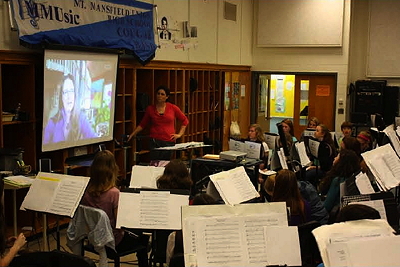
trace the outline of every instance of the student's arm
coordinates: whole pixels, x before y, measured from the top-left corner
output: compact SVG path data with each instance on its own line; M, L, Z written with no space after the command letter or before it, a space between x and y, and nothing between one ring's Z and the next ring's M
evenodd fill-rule
M9 266L10 263L17 254L20 249L25 245L26 241L25 237L23 233L20 233L20 234L15 241L13 246L11 247L9 251L4 257L0 258L0 266L3 267Z
M328 213L332 210L335 205L339 204L338 201L338 199L340 203L340 181L338 177L335 177L332 182L331 184L325 200L324 203L325 209L326 209Z

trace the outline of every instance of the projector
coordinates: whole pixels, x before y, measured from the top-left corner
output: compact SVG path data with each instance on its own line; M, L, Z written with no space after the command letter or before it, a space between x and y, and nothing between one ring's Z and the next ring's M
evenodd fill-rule
M220 159L221 159L238 162L241 161L246 158L247 153L245 153L240 151L236 151L228 150L230 151L226 151L220 152Z

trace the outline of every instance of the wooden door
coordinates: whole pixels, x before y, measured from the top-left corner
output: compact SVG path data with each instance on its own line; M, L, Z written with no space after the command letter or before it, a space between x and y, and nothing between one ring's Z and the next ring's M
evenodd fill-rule
M326 74L320 75L314 74L316 75L296 75L295 82L295 90L294 117L293 119L295 135L299 138L304 129L307 127L308 119L312 117L317 117L321 124L325 124L331 131L335 131L335 111L337 79L336 74Z

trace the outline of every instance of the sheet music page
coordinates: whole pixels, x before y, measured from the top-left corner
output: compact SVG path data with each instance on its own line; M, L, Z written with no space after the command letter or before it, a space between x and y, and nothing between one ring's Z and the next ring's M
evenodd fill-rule
M28 209L36 211L46 212L66 216L72 217L83 195L85 189L89 181L89 177L65 175L61 174L39 172L36 178L32 184L21 206L21 209Z
M316 130L307 130L307 129L303 131L303 136L306 137L310 137L308 136L314 137L315 131Z
M124 227L131 228L154 229L165 229L178 230L182 228L181 224L181 220L176 218L181 218L181 206L188 205L189 201L189 195L184 195L172 194L168 191L156 191L140 191L140 193L121 192L120 194L116 224L117 228Z
M261 150L261 144L259 143L249 141L245 141L245 151L243 152L247 153L247 158L258 159L260 158Z
M400 156L400 142L399 138L396 133L394 129L394 128L393 124L388 126L382 131L386 134L390 140L391 144L392 144L397 155Z
M210 179L214 184L225 203L231 205L238 204L245 201L255 198L259 196L258 192L256 191L247 174L243 166L242 166L226 171L221 172L216 174L210 175Z
M229 150L235 151L246 152L246 148L244 142L238 141L233 139L229 139Z
M270 149L274 150L276 148L276 144L278 136L274 135L264 134L266 141L267 144Z
M328 256L330 260L331 266L369 266L398 266L400 261L400 255L398 252L398 248L400 244L400 239L397 235L393 237L385 237L364 239L348 241L348 242L340 244L329 244L327 248Z
M309 146L310 152L314 157L318 158L318 153L320 142L315 140L310 139L309 142Z
M267 261L268 265L275 265L300 266L302 265L300 247L298 232L298 226L285 226L287 227L279 226L272 227L264 227L264 234L266 238L267 256Z
M400 182L400 160L389 143L383 146L376 148L373 150L363 153L362 152L362 156L374 175L383 185L386 189L390 189L396 187Z
M224 205L202 206L186 206L182 208L183 231L185 258L185 266L218 266L264 266L267 264L266 259L266 254L267 250L263 226L287 226L286 205L282 202L275 202L279 205L269 205L270 203L265 203L243 204L232 206Z
M375 192L367 175L362 172L360 172L356 177L355 181L358 189L359 190L361 194L368 194L375 193Z
M278 150L277 152L280 162L280 164L283 170L284 169L288 169L288 168L287 164L286 159L283 148L280 148L279 152Z
M309 158L307 154L304 142L297 142L296 141L295 146L300 158L300 162L303 167L307 166L311 164L313 164L312 163Z
M361 204L369 206L377 210L379 213L381 217L381 219L383 219L387 220L386 212L383 199L378 199L380 200L374 200L355 202L350 202L349 205L354 204Z
M312 231L313 234L316 239L321 255L323 262L326 267L332 266L329 261L327 253L327 247L329 243L347 242L345 241L361 238L366 238L386 236L394 236L393 232L393 228L389 225L387 221L382 219L378 219L374 220L366 220L350 221L342 223L336 223L329 225L324 225L317 228Z
M145 166L137 165L133 165L132 168L131 179L129 188L151 188L156 189L157 187L157 179L163 174L165 167Z

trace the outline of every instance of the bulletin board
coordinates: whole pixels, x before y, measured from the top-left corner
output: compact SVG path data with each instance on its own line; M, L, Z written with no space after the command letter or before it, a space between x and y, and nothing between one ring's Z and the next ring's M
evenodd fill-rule
M293 0L260 0L258 3L258 14L257 47L342 47L344 8L344 0L309 0L305 1Z
M369 25L367 59L366 73L368 77L400 77L400 15L400 1L396 0L388 0L382 1L374 0L369 2Z

